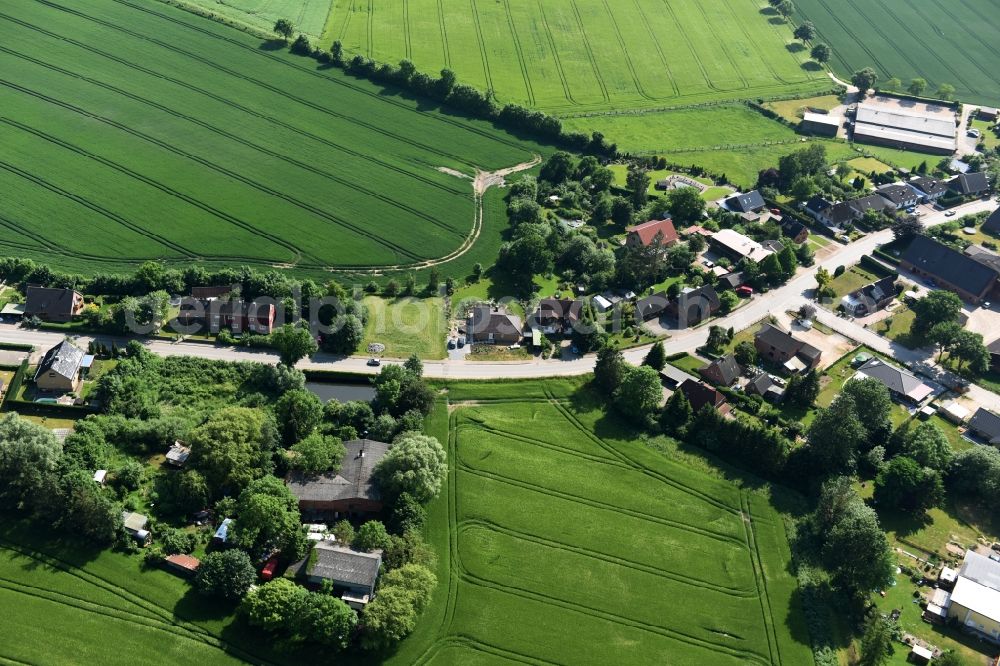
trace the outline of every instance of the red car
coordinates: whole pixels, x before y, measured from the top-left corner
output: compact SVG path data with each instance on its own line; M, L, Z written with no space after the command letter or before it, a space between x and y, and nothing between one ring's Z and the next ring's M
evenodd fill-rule
M739 287L735 290L738 295L744 297L749 297L753 295L753 289L748 286L744 285Z
M274 555L268 559L261 571L261 578L265 581L270 581L273 577L276 571L278 560L277 555Z

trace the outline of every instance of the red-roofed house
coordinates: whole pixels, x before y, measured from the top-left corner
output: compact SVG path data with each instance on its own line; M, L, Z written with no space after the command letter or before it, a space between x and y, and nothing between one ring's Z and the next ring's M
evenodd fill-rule
M185 554L176 554L165 557L164 562L168 567L184 575L191 575L195 573L200 565L200 561L195 557Z
M663 220L654 220L635 226L629 227L626 242L627 246L634 247L640 245L646 247L652 244L658 236L661 247L668 247L678 242L678 235L671 219L667 218Z

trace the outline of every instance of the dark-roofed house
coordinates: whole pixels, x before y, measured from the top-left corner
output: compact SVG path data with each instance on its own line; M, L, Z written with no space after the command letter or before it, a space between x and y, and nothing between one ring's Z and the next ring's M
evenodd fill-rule
M642 246L647 247L657 240L661 247L670 247L678 242L678 234L671 219L649 221L639 225L628 227L627 231L626 244L630 247Z
M691 381L697 383L697 378L674 366L667 363L660 372L661 382L666 388L672 391L675 390L686 381Z
M84 304L83 296L79 292L65 288L51 288L29 285L26 289L25 295L24 316L29 317L33 316L45 321L58 322L68 322L82 311Z
M907 184L920 198L924 202L931 202L935 201L945 194L948 190L948 185L943 181L929 177L924 176L911 179Z
M988 192L990 188L986 174L981 172L959 174L948 181L948 185L951 190L963 196L979 196Z
M858 220L869 210L873 210L879 212L891 211L895 208L884 198L877 194L873 194L867 196L852 200L846 203L856 212Z
M898 401L916 405L923 403L933 392L933 388L920 380L910 372L889 364L877 358L873 358L859 367L854 379L859 379L861 375L876 379L885 385L892 397Z
M741 375L741 369L734 356L735 355L729 354L718 359L698 370L699 374L708 382L717 386L732 386Z
M227 296L233 292L233 285L221 285L219 286L200 286L192 287L191 292L191 297L197 300L208 300L215 299Z
M746 283L746 277L744 272L740 271L734 271L720 277L718 283L720 289L735 289Z
M817 219L826 226L833 228L839 228L857 219L859 215L856 209L846 202L842 202L833 205L827 208L818 214Z
M47 351L34 374L34 381L38 389L45 391L60 392L74 392L80 388L81 380L81 370L86 353L72 344L67 339Z
M891 204L894 209L906 208L917 205L921 199L917 193L911 188L905 185L899 184L889 184L880 187L876 190L877 194Z
M783 331L775 326L765 323L755 335L754 344L759 354L770 361L781 365L791 373L800 372L817 367L821 359L821 351Z
M977 262L990 268L1000 275L1000 254L982 246L974 245L970 245L963 250L963 254Z
M291 566L291 570L313 585L320 585L327 580L332 584L334 593L356 610L360 610L372 599L382 560L381 552L368 553L336 545L327 541L317 541L305 559Z
M765 208L766 204L758 190L753 190L749 192L735 195L730 197L725 200L726 207L730 210L736 212L755 212Z
M666 291L662 291L638 300L636 304L636 316L643 321L648 321L661 315L666 309L670 301Z
M224 329L228 329L237 335L247 331L263 335L271 334L277 313L274 303L257 303L240 300L231 300L211 298L209 300L184 303L175 319L177 323L184 326L197 326L202 330L215 334Z
M346 452L339 472L313 476L294 473L286 482L293 495L298 499L300 511L308 516L337 518L344 517L365 517L380 513L383 505L380 491L372 476L373 469L390 448L390 444L366 439L348 441L344 443Z
M700 382L687 380L680 385L679 390L683 392L690 404L694 413L697 414L701 409L707 405L714 408L723 414L729 414L730 408L723 394L714 388Z
M941 287L953 291L966 301L977 305L996 291L998 282L997 271L943 244L923 235L917 235L900 258L900 268L920 276L931 278Z
M712 286L707 285L696 288L685 288L678 296L667 304L665 314L667 318L681 328L695 325L710 317L720 308L721 304L718 294Z
M540 300L537 310L529 317L529 328L539 328L545 335L562 334L570 334L575 324L580 318L584 302L579 300L549 298Z
M806 225L790 217L783 217L780 224L783 234L787 237L793 240L796 244L800 244L806 241L809 235L809 231Z
M968 428L973 434L989 444L1000 445L1000 416L997 415L983 408L979 408L973 415L968 424Z
M820 215L835 204L820 195L814 195L805 203L803 207L806 213L811 217L817 220L820 220Z
M995 235L1000 236L1000 207L989 215L982 225L982 231Z
M519 343L522 338L523 324L519 317L493 308L487 304L480 304L472 308L467 319L465 330L469 344L500 344L509 345Z
M883 309L895 299L895 276L888 276L876 282L866 285L855 291L850 293L843 297L841 303L845 311L852 316L859 317L866 316Z
M750 394L755 394L760 396L770 402L780 402L784 396L784 389L777 384L768 373L760 373L746 385L746 392Z
M1000 338L999 338L988 345L987 348L990 354L991 364L991 368L995 371L1000 372Z

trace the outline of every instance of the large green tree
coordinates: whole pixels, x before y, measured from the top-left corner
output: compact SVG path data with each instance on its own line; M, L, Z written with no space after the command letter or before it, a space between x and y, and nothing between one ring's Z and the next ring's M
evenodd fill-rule
M623 382L613 393L614 404L619 411L628 416L644 421L649 419L658 407L662 399L662 388L657 370L649 366L626 366Z
M421 502L426 502L437 496L447 471L446 452L436 438L416 433L408 433L398 439L385 456L375 467L374 475L383 491L392 497L407 492Z
M950 443L939 427L932 422L928 421L920 423L906 434L904 442L904 454L916 461L919 465L941 471L946 471L950 466L952 459L952 451Z
M299 360L315 353L318 349L318 343L307 328L295 326L291 324L286 324L270 333L270 341L272 345L279 353L281 363L292 368Z
M881 666L887 662L893 653L893 628L889 620L877 612L868 622L861 640L861 652L858 666Z
M912 306L914 318L910 331L915 335L922 337L938 324L945 322L953 322L957 320L962 308L961 299L954 293L944 290L934 290L925 297L917 300Z
M888 506L907 512L922 514L928 509L940 504L944 496L944 489L940 474L934 470L921 466L914 460L905 456L897 456L884 465L876 477L874 496L879 505Z
M815 457L825 471L832 473L846 472L854 469L856 455L861 445L865 440L868 433L858 417L854 399L850 395L842 394L833 401L829 408L819 411L807 432L809 443Z
M224 551L216 551L208 554L201 561L194 578L194 586L201 594L235 600L245 595L258 576L247 553L239 549L231 549Z
M840 516L825 535L823 553L827 568L831 573L833 581L840 589L859 596L865 596L872 590L881 588L890 580L894 566L887 538L881 527L874 511L859 499L854 499L845 506Z
M309 474L320 474L329 470L338 468L346 452L344 445L338 438L314 432L290 447L289 466L294 469Z
M264 411L243 407L227 407L212 414L204 423L193 430L190 435L191 449L190 464L203 474L213 494L218 495L224 491L239 492L254 479L269 471L271 467L270 452L277 442L277 431L273 421Z
M268 475L254 481L240 494L237 507L237 517L232 531L234 543L250 552L259 553L280 550L285 558L295 560L303 553L305 547L304 538L300 528L301 519L297 500L284 482L273 476Z
M56 481L56 470L63 448L50 430L20 417L17 413L11 412L0 418L0 501L4 507L18 509L35 509L48 495Z
M290 446L304 439L312 433L322 420L324 408L322 401L314 394L304 389L288 391L281 396L275 404L275 412L285 445Z
M892 407L892 401L887 388L882 382L873 378L849 380L842 389L842 395L847 395L853 398L855 412L861 425L865 429L867 443L871 446L884 443L891 432L890 414Z

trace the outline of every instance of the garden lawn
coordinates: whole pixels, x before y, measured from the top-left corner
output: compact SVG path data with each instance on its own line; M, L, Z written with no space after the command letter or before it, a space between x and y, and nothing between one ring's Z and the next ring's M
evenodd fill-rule
M878 173L884 173L891 170L891 167L873 157L859 157L850 160L846 163L857 172L867 175L874 171Z
M393 663L410 663L419 654L432 664L497 662L517 656L518 660L582 664L658 662L667 653L676 664L806 663L811 657L793 579L787 572L790 556L781 517L765 498L668 458L640 443L628 425L604 413L597 398L574 379L530 382L449 383L449 479L443 498L431 505L431 533L450 533L447 576L426 619L402 646Z
M369 313L364 332L364 338L361 346L362 354L369 344L377 342L385 345L384 356L390 358L407 358L413 353L424 359L439 359L445 357L447 324L444 320L443 301L440 297L426 298L403 297L391 300L376 296L366 296L364 301Z
M863 286L871 283L877 281L879 277L863 268L859 265L853 265L845 270L841 275L832 279L829 285L836 293L835 302L838 303L842 297L858 289Z
M0 251L53 263L63 270L84 273L133 269L144 260L157 259L170 266L279 268L326 280L334 267L345 282L373 268L421 266L428 260L451 257L470 238L476 209L469 181L438 171L443 166L469 174L524 162L543 149L482 123L428 109L426 105L298 57L229 27L152 0L54 0L8 4L0 13L4 41L0 56L5 99L0 139L5 148L0 167L0 188L5 194L4 220L0 230ZM482 225L487 250L473 261L440 267L462 278L475 262L494 258L499 241L496 197Z
M825 95L804 99L796 99L773 101L764 103L764 107L775 112L788 121L796 124L802 120L804 111L811 109L816 109L828 111L840 105L842 100L836 95Z

